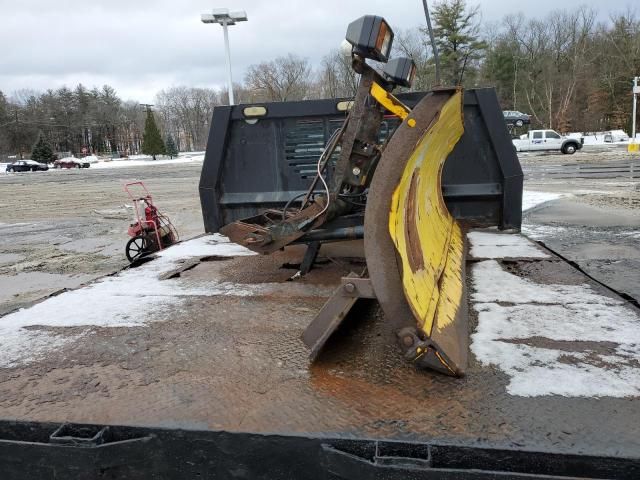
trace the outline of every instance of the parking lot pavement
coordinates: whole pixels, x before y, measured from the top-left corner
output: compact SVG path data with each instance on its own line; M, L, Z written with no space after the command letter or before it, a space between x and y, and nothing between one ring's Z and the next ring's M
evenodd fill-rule
M128 237L126 232L133 215L128 198L122 186L126 181L143 180L150 190L159 208L171 218L184 239L203 232L198 193L198 185L201 162L179 164L165 164L109 169L68 170L0 175L0 315L29 304L38 299L65 288L73 288L83 283L120 269L127 265L124 249Z

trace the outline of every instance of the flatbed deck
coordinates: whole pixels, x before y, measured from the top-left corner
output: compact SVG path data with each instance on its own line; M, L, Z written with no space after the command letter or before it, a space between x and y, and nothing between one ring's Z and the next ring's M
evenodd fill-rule
M524 397L510 372L472 356L465 378L453 378L413 368L402 359L390 330L375 302L361 301L313 365L300 336L344 274L363 268L361 261L353 257L358 250L357 244L331 246L321 253L321 263L304 278L288 282L304 252L297 246L270 256L220 256L214 237L206 237L194 251L180 245L169 255L105 280L117 283L120 276L140 290L128 293L111 286L112 298L96 304L112 321L62 326L44 321L47 311L59 316L61 305L68 305L70 317L83 297L64 299L65 293L32 307L45 325L23 323L28 309L3 317L1 322L22 322L35 352L16 349L14 361L0 370L0 417L6 421L121 425L167 429L238 432L320 438L394 440L412 442L634 459L640 458L640 394L609 396L607 386L594 385L595 394L538 394ZM534 283L573 286L584 285L638 316L637 310L560 259L533 243L540 257L491 259L491 249L473 251L468 263L470 334L478 331L478 303L488 304L473 274L478 266L494 262L508 273ZM568 342L560 346L542 330L529 345L609 355L616 347L615 342ZM112 305L118 298L133 305L129 318L115 318L123 312ZM571 355L542 364L540 368L554 370L571 361ZM639 367L637 358L628 362L629 383L637 382ZM144 276L155 276L154 284L145 286ZM604 376L599 382L618 381Z

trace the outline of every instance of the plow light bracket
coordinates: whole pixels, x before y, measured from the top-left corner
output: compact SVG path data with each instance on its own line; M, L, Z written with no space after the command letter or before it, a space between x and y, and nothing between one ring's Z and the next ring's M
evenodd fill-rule
M412 86L416 72L416 67L413 59L401 57L390 60L388 62L385 66L383 72L385 78L390 82L396 85L409 88Z
M349 24L345 38L353 47L352 52L357 55L377 61L383 62L387 62L389 58L394 37L394 33L383 17L371 15L366 15L361 17Z

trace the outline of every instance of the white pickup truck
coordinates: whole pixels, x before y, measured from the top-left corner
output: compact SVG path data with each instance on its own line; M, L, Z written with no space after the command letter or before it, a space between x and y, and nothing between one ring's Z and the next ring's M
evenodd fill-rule
M560 151L565 154L572 154L583 147L584 138L579 138L562 136L553 130L530 130L527 134L521 135L519 139L514 139L513 142L517 152L534 151Z

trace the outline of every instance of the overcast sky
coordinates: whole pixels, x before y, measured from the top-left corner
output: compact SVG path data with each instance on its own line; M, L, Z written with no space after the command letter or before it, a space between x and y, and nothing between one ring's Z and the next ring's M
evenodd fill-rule
M200 15L217 6L246 11L250 21L229 28L234 80L241 80L248 65L291 52L307 58L315 65L326 52L340 44L350 21L364 14L383 15L395 30L423 25L424 20L421 0L224 0L220 2L207 0L0 0L0 90L8 94L20 89L42 90L81 83L88 87L111 84L122 98L151 103L157 90L178 85L220 87L226 83L226 75L222 28L216 25L205 25L200 22ZM528 16L544 16L555 8L574 8L585 5L598 9L599 19L606 20L610 13L623 11L636 2L629 0L543 0L516 2L512 0L484 0L480 2L484 21L498 21L506 14L521 11Z

